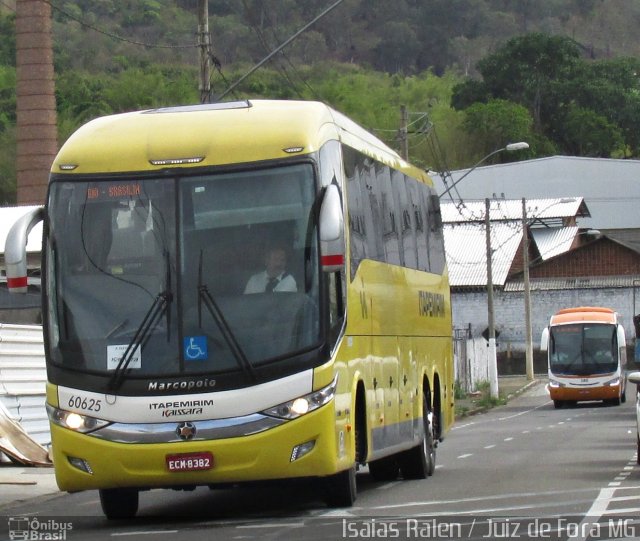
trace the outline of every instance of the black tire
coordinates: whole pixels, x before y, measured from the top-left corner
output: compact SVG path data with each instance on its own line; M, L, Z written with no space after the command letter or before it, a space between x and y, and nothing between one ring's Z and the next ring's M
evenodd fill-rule
M398 462L395 456L389 457L373 461L368 463L370 475L376 481L393 481L397 479L399 475L399 467Z
M554 400L554 407L557 409L563 408L564 402L560 400Z
M640 464L640 432L637 437L637 463Z
M401 454L399 458L399 463L402 474L405 479L424 479L431 475L435 472L436 458L436 446L434 432L433 414L431 412L426 395L423 400L423 413L424 435L422 442L417 446Z
M325 481L325 493L324 498L325 502L328 506L333 508L350 507L352 506L357 496L356 473L355 465L350 468L329 477Z
M137 489L124 488L120 489L103 489L99 490L100 500L102 509L107 519L111 520L126 519L133 518L136 514L138 510L139 500L139 492Z

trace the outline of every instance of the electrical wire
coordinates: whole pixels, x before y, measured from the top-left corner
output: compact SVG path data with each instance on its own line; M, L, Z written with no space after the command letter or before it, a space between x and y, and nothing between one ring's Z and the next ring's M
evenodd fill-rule
M0 4L6 8L8 10L14 13L16 13L16 12L15 8L7 4L4 0L0 0Z
M186 49L197 48L198 44L184 45L166 45L146 43L126 38L105 30L93 25L63 9L50 0L41 0L68 18L77 22L83 27L88 28L113 39L131 44L148 48L175 49Z

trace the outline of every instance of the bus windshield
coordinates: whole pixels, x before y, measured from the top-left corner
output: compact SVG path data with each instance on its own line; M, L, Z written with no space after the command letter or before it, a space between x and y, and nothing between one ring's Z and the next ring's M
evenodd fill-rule
M618 364L617 338L615 325L586 323L555 326L551 328L549 361L551 373L562 375L590 375L610 373L616 371Z
M317 229L313 209L316 190L313 167L308 163L285 166L184 177L105 180L55 181L51 183L47 245L47 287L50 360L55 366L106 375L127 373L127 379L241 372L255 380L255 371L282 360L318 345L320 336ZM269 288L269 282L275 272L278 284ZM278 272L266 270L276 265ZM264 277L264 285L255 286Z

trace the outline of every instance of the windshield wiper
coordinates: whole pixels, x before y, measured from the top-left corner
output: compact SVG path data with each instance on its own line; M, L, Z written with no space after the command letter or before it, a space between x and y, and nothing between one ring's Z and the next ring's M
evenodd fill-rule
M170 336L171 310L168 308L173 300L173 294L171 290L171 277L169 257L167 252L165 252L166 267L165 286L165 290L159 293L148 310L121 358L109 382L108 387L111 391L117 390L121 385L124 380L125 375L138 347L145 344L150 335L151 330L155 327L160 318L166 314L167 332L167 341L170 342Z
M202 282L203 251L201 249L199 258L198 281L198 325L202 329L202 304L204 304L220 331L229 348L243 372L253 381L255 381L255 373L253 367L236 339L223 314L215 300L209 291L207 285Z

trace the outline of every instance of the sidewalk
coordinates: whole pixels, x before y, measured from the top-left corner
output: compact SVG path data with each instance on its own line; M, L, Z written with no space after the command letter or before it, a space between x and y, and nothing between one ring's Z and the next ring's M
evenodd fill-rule
M53 467L27 467L6 462L0 462L0 514L3 514L3 509L8 508L12 505L27 500L42 496L59 492L55 479L54 471Z
M500 398L504 403L535 385L542 384L544 380L541 375L536 375L533 380L528 380L526 375L511 375L507 376L499 376L498 381L498 390ZM495 406L488 406L483 404L483 397L481 393L470 394L463 398L455 398L456 420L467 416L472 415L486 411Z

